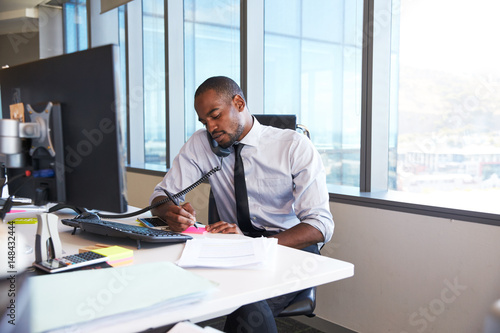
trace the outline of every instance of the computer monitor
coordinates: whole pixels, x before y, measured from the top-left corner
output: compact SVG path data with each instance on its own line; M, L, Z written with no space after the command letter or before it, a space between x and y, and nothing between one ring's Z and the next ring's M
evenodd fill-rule
M37 203L52 202L66 205L80 209L101 210L121 213L127 210L124 158L119 119L118 54L118 46L108 45L73 53L40 60L0 70L1 107L3 119L11 119L11 113L24 112L25 123L31 121L39 123L38 128L50 127L48 137L39 139L21 139L21 154L12 154L14 162L8 163L7 174L9 193L21 197L31 198ZM1 135L0 141L10 139ZM10 150L11 145L0 145ZM25 176L25 170L30 170L29 176ZM25 132L35 131L29 128Z

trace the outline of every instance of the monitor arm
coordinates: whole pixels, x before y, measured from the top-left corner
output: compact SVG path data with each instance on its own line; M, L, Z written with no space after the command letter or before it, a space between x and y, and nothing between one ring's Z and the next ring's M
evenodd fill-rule
M60 122L60 105L48 102L43 112L36 112L31 105L27 104L26 109L30 122L24 122L14 119L0 119L0 153L5 157L3 162L6 169L32 169L32 177L43 180L40 182L35 181L35 194L33 199L36 205L44 205L49 198L48 190L44 184L43 179L55 180L55 195L51 198L64 199L65 195L62 141L62 136ZM37 262L62 256L62 250L57 228L58 217L51 213L42 213L37 215L38 224L35 245L35 253ZM31 139L29 152L22 148L24 139ZM51 116L56 129L55 133L51 133ZM57 142L55 147L52 142L53 135Z
M21 169L30 170L32 178L31 192L25 188L28 197L32 199L36 205L40 206L52 202L65 202L66 198L64 153L63 149L61 107L58 103L47 103L34 105L26 104L27 123L16 119L0 119L0 154L4 156L4 164L6 168L13 170L8 174L11 178L15 174L19 174Z
M53 158L56 154L51 137L50 119L54 105L49 101L43 112L36 112L29 103L26 107L27 111L30 118L30 122L22 122L16 119L0 119L0 154L5 155L5 168L21 168L26 167L26 155L22 148L22 139L32 139L29 153L32 157L38 148L44 148Z

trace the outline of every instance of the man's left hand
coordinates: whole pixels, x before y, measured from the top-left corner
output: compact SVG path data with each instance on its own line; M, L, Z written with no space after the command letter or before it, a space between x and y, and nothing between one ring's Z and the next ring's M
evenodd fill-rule
M212 233L234 234L239 234L243 235L242 231L241 231L237 225L237 224L225 222L224 221L221 221L211 224L206 227L206 231Z

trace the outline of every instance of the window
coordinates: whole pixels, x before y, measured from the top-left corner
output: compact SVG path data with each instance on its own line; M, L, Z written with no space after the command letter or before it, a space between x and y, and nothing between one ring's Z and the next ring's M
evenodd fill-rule
M166 165L166 112L165 89L165 33L164 4L164 0L149 0L142 2L143 6L143 61L144 129L145 163Z
M184 21L185 89L185 137L186 141L197 129L202 127L197 118L193 105L193 101L195 90L203 81L212 76L227 76L240 83L240 0L216 0L212 1L198 0L184 0Z
M70 53L81 50L84 50L88 48L87 30L87 15L86 0L69 0L63 4L64 30L64 49L65 53Z
M362 13L363 5L362 1L338 0L307 1L301 0L265 0L265 113L274 114L294 113L298 115L298 121L310 130L313 142L322 155L327 173L327 181L331 184L359 186L360 170L361 65L362 59L361 49Z
M131 165L164 171L185 141L200 127L193 105L194 90L208 77L218 75L230 76L247 91L251 113L296 113L300 123L309 128L313 142L322 156L335 201L441 216L497 224L498 208L494 200L500 192L500 113L496 111L500 73L495 63L500 51L494 48L495 14L500 4L492 0L478 0L472 5L463 0L265 0L259 1L205 0L141 0L130 2L118 12L120 28L119 39L123 73L128 89L128 152ZM86 47L86 2L74 0L66 3L64 12L66 45L73 50Z
M500 114L497 109L500 102L499 86L500 76L498 65L500 50L493 42L493 32L497 30L496 15L500 7L496 0L477 0L473 5L468 1L441 0L437 1L421 1L402 0L392 5L392 72L389 76L393 118L391 133L394 146L390 153L389 189L415 193L423 193L432 198L446 197L455 202L466 202L471 201L485 204L484 208L496 206L495 200L500 194Z

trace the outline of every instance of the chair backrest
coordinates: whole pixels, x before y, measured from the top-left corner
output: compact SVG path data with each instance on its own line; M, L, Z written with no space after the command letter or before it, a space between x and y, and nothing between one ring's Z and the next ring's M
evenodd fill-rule
M297 116L293 114L255 114L253 115L261 124L275 127L283 129L290 129L295 130L299 129L303 134L310 138L310 133L306 126L297 123Z
M277 114L254 114L254 116L261 124L275 127L283 129L289 129L296 130L296 125L297 119L296 115L289 114L285 115Z

